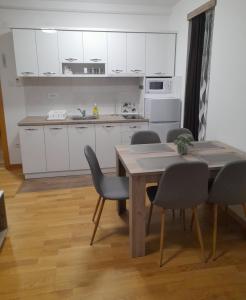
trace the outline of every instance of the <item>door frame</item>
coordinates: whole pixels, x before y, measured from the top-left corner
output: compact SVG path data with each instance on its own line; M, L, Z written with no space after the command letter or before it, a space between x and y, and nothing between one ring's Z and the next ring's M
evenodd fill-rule
M3 153L4 165L7 169L10 169L10 164L9 153L7 137L6 125L5 121L4 108L2 92L1 83L0 81L0 124L1 140L1 144Z

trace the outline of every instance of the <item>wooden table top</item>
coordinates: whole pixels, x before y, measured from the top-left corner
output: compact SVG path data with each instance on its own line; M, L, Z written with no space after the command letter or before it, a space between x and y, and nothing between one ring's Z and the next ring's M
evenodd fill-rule
M180 156L177 152L177 147L174 143L164 144L126 145L120 145L116 146L116 151L121 162L129 174L135 175L146 174L144 175L161 174L169 166L174 163L185 161L203 161L207 163L210 170L215 170L221 168L228 163L237 160L242 160L246 159L246 153L226 144L216 141L207 141L205 142L194 142L192 148L190 145L188 155Z

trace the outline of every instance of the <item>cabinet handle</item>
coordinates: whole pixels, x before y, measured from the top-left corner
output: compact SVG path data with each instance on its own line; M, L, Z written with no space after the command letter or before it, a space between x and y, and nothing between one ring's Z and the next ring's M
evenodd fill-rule
M52 128L48 128L51 130L62 130L63 128L54 127Z
M92 58L94 59L90 59L90 61L97 62L103 60L98 58Z
M112 72L116 73L120 73L124 71L122 70L121 70L115 69L117 70L112 70Z
M136 126L131 126L128 128L135 129L139 127Z
M21 72L21 74L26 75L30 75L34 74L34 72L30 72L26 71L28 72Z
M42 74L47 75L53 75L57 73L55 72L45 72Z
M142 72L142 70L134 69L130 71L136 73Z
M88 127L84 126L80 126L82 127L74 127L77 129L88 129Z
M102 127L109 128L114 128L116 126L106 125Z
M26 128L25 131L37 131L39 129L30 128Z
M66 58L65 60L70 62L77 61L79 59L73 58Z
M160 75L165 75L167 73L160 72L156 72L153 74Z

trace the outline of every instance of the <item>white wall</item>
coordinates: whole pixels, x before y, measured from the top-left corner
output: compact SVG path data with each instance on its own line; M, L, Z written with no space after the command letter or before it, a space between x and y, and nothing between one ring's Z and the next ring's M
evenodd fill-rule
M246 20L246 0L219 0L216 10L214 34L212 59L211 66L211 81L209 98L208 117L207 138L220 140L246 151L246 74Z
M209 98L207 134L207 139L216 139L230 144L243 150L246 150L246 140L245 136L246 128L246 116L245 76L246 64L245 54L246 52L246 0L218 0L215 12L215 18L211 68L211 78ZM185 79L186 69L188 34L188 23L186 19L188 13L207 1L193 0L183 0L174 7L170 20L170 28L178 31L177 60L176 69L177 75L181 75ZM184 83L183 85L183 96L184 94Z
M115 78L115 82L104 79L100 82L98 80L90 81L83 80L59 79L48 82L44 80L34 80L34 87L30 87L30 81L22 82L16 80L15 66L12 39L9 28L12 27L37 28L50 27L54 28L61 27L84 28L91 29L95 28L102 29L138 31L164 31L168 29L168 17L159 15L109 14L65 12L25 10L5 9L0 9L0 55L4 53L6 57L7 65L5 69L0 56L0 75L3 92L8 143L10 154L10 160L12 164L21 162L19 147L18 132L17 123L27 114L37 114L39 109L42 109L41 113L48 111L51 106L47 98L48 93L58 92L59 96L53 103L55 107L69 106L71 102L71 112L80 103L85 106L90 110L92 103L97 102L98 105L105 108L104 112L114 113L115 108L114 98L117 103L131 97L131 101L135 99L139 92L138 87L138 82L135 80L122 80L120 84ZM88 89L94 84L94 88L88 95ZM62 83L67 89L61 88ZM101 88L101 97L98 88ZM115 85L119 85L117 91ZM72 91L71 96L68 91Z

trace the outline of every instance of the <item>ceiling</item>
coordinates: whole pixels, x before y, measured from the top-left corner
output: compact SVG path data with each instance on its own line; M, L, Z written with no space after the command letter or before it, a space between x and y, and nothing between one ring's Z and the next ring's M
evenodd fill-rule
M0 0L0 9L12 9L54 11L79 12L101 13L130 14L155 15L169 15L171 12L173 6L181 0Z

